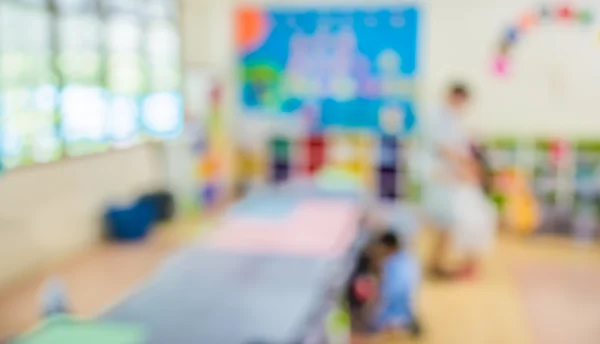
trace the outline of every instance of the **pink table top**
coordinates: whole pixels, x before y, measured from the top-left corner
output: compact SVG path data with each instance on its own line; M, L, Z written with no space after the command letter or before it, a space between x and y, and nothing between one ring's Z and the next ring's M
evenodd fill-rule
M209 235L204 244L211 248L242 253L267 254L286 254L316 256L339 256L348 249L358 233L359 208L356 203L344 200L320 199L309 199L299 203L288 215L281 218L262 218L240 215L231 215L224 219L220 227Z

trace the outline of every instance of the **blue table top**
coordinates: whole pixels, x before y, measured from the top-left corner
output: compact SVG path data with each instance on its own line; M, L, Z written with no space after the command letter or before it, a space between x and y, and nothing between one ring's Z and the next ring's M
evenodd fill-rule
M348 255L337 259L330 259L289 256L251 255L239 255L209 250L199 246L186 249L170 259L142 289L103 315L100 320L140 325L147 330L148 344L170 343L174 344L195 343L241 344L252 343L300 343L316 322L321 322L324 315L323 306L333 297L338 297L349 274L362 241L358 241Z
M177 344L200 343L212 344L287 343L300 343L316 323L322 323L325 315L324 305L330 304L330 299L338 297L353 266L360 247L365 240L360 234L345 255L332 258L323 256L307 257L277 254L238 254L216 250L208 246L196 245L182 250L167 260L152 278L137 292L102 315L99 320L113 321L140 325L146 329L150 344ZM287 192L275 194L267 192L250 196L248 200L233 207L231 214L246 214L255 211L266 216L279 216L299 200L307 197L310 193L294 194Z
M335 262L308 258L235 255L201 250L184 252L180 260L161 272L140 291L108 312L102 319L141 325L147 329L150 343L206 343L235 344L256 342L267 343L291 343L298 342L310 315L318 306L324 295L324 288L335 269Z

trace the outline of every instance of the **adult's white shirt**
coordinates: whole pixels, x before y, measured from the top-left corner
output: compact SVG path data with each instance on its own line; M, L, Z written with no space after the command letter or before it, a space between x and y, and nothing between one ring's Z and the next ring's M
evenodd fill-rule
M457 172L457 167L454 162L447 159L441 151L448 150L458 154L469 154L469 137L461 122L459 114L455 113L450 109L442 109L429 118L422 128L423 151L422 156L424 209L430 220L435 224L438 229L442 230L452 227L456 222L453 205L454 200L453 195L462 184Z
M458 154L468 155L470 148L470 139L468 133L463 124L459 114L448 108L444 108L433 115L425 124L423 130L423 134L425 166L425 183L440 184L438 183L447 184L457 179L455 162L448 160L442 153L443 150L451 151Z

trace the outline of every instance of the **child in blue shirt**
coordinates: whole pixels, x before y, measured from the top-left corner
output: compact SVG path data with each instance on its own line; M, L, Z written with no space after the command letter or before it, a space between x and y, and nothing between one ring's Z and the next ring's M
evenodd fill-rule
M363 253L352 279L349 291L349 304L353 320L353 330L361 332L365 332L393 330L401 330L408 331L415 336L420 334L420 325L415 315L414 306L416 293L420 282L420 268L416 259L407 251L402 249L402 245L394 232L390 231L376 238ZM366 287L356 288L361 284Z
M375 316L375 326L379 331L390 330L407 330L415 335L420 335L420 325L415 314L415 299L420 284L421 276L419 263L409 251L404 249L395 233L389 232L381 236L379 241L382 257L378 309Z

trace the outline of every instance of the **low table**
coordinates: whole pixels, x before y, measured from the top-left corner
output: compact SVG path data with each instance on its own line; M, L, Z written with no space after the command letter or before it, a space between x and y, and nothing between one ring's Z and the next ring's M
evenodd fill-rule
M287 206L280 207L267 216L259 210L261 201L266 208L284 203L281 194L256 199L249 203L254 210L241 206L230 213L219 228L207 240L185 249L170 258L142 288L107 311L98 320L142 325L147 331L148 344L183 344L192 343L239 344L262 343L268 344L303 343L316 332L339 297L352 268L364 239L359 230L360 208L356 203L343 197L315 197L304 195L295 199L287 198Z

